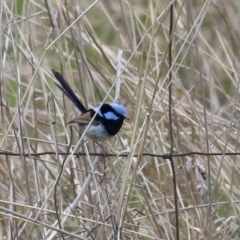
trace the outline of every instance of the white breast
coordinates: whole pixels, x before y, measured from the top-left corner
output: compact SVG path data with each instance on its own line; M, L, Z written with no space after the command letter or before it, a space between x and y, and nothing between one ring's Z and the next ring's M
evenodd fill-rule
M87 132L86 131L86 136L93 140L98 141L103 141L109 139L110 135L107 132L105 128L102 124L98 124L100 125L93 125L89 126Z

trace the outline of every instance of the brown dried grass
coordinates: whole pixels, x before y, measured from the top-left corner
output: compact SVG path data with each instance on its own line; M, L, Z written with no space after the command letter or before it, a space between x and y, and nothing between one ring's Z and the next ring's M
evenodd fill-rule
M166 58L168 51L169 1L67 1L67 5L59 1L2 1L1 5L1 99L1 111L0 142L1 150L19 153L19 157L2 154L0 163L1 195L1 239L65 239L119 239L116 235L122 231L122 239L175 239L174 197L171 168L168 161L155 157L136 157L132 155L147 152L159 154L168 152L170 148L168 108L168 66ZM240 35L239 26L240 6L238 2L221 0L216 2L188 1L175 1L175 26L173 44L173 120L174 152L239 152L239 43ZM179 205L180 239L239 239L238 219L240 188L239 156L223 156L175 159ZM65 158L57 153L67 151L72 138L66 123L77 114L71 103L64 98L54 84L51 68L61 71L85 104L97 106L103 101L109 102L117 100L127 107L130 121L126 121L118 136L103 145L106 152L129 152L128 157L77 157L72 154ZM79 141L78 136L74 136L70 152L102 152L102 148L90 141ZM57 154L33 157L30 153L53 151ZM193 161L193 167L186 172L186 161ZM206 181L201 182L200 170L206 175ZM201 189L211 183L210 193ZM56 215L56 206L61 223L60 227Z

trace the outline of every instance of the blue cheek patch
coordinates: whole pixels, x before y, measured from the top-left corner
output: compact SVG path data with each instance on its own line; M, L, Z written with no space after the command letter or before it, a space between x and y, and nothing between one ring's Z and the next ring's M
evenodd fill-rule
M120 118L118 117L112 112L108 112L104 114L104 117L109 120L116 120Z

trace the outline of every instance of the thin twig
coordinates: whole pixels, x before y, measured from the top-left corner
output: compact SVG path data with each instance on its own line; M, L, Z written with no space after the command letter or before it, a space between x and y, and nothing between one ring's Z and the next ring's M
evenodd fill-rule
M169 126L170 146L170 150L169 159L171 163L172 172L173 178L174 200L175 210L175 215L176 235L176 240L179 240L179 229L178 210L178 202L177 187L175 171L174 164L172 156L173 152L173 138L172 119L172 48L173 28L173 15L174 5L172 2L170 9L170 18L169 37L169 46L168 50L169 50L168 56L169 70L169 89L168 87L169 93L169 110L168 108L169 114Z

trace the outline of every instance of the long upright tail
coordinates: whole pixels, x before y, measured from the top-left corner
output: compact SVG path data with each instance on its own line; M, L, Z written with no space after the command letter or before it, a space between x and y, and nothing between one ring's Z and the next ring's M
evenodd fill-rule
M82 104L73 91L66 81L60 73L52 69L52 71L55 77L61 85L62 86L57 85L61 90L74 104L82 113L86 112L87 110L83 104Z

